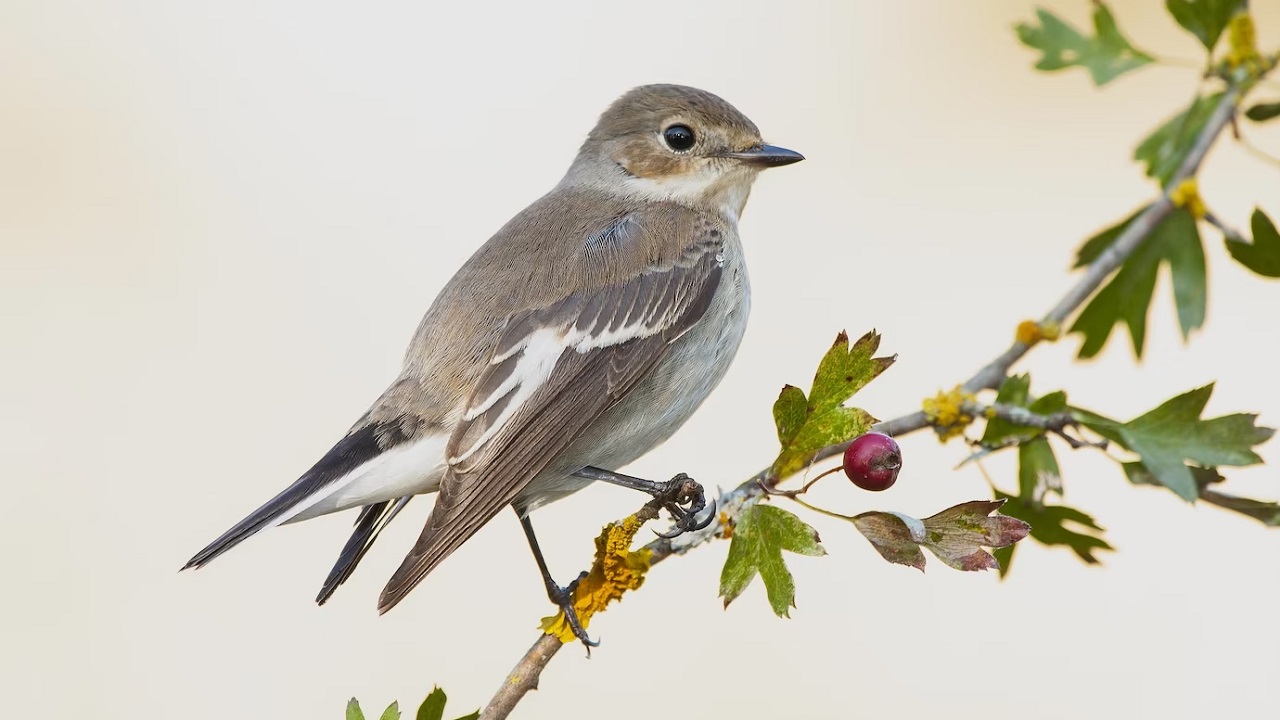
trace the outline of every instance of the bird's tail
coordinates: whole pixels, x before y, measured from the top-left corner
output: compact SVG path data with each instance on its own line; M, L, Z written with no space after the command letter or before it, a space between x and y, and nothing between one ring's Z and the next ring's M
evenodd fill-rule
M339 586L347 580L382 531L414 496L406 496L393 501L387 501L365 506L362 510L355 524L355 529L343 549L337 562L327 577L321 590L316 599L317 604L322 605L329 599Z
M381 444L379 440L379 425L367 425L355 429L339 442L314 466L287 488L232 527L191 558L182 569L198 568L206 564L263 529L289 521L321 501L355 475L355 471L387 450L385 433Z

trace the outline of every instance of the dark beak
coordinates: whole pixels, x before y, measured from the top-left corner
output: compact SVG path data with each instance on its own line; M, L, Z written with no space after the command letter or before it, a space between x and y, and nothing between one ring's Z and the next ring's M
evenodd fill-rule
M743 161L747 163L764 167L777 167L792 164L804 160L804 156L797 152L787 149L770 145L762 145L742 151L724 153L720 156Z

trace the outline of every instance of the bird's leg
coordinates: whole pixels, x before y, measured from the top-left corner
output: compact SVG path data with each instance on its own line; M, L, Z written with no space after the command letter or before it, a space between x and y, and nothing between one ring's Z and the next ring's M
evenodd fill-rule
M665 538L672 538L686 532L701 530L709 525L715 516L716 505L714 498L704 520L699 521L698 516L708 507L703 487L683 472L665 482L658 482L588 466L574 473L578 477L606 482L616 485L648 493L661 503L672 515L675 520L674 528L668 533L658 535Z
M575 636L587 647L588 657L591 648L599 645L598 641L591 640L582 625L573 604L573 595L578 585L588 574L585 570L567 586L561 587L553 579L547 566L529 518L517 508L516 510L543 579L549 600L563 612L568 623Z

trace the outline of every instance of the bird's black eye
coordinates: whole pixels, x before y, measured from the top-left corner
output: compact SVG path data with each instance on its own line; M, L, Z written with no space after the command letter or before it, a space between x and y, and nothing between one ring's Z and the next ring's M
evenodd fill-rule
M674 151L681 152L689 150L695 143L696 139L692 130L688 127L684 125L672 125L663 131L663 136L667 145Z

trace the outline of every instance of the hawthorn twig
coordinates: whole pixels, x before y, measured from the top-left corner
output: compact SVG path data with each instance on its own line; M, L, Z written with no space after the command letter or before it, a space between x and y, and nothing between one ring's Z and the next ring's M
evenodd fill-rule
M1175 208L1168 191L1196 173L1212 145L1234 118L1241 95L1239 88L1229 86L1210 116L1181 166L1155 201L1130 222L1111 245L1091 263L1080 278L1044 317L1043 324L1062 325L1123 263ZM670 539L658 538L644 546L651 551L651 566L688 551L724 534L724 522L732 523L742 510L764 493L764 485L778 480L771 467L762 470L733 489L721 494L717 501L719 513L706 528ZM558 637L542 634L516 665L481 714L482 720L504 720L528 691L537 687L539 675L562 645ZM1013 367L1033 345L1015 341L1010 347L974 374L961 388L969 393L998 388ZM918 411L873 425L872 430L894 436L906 435L933 425L924 412ZM815 453L810 462L818 462L844 452L849 442L824 447Z

